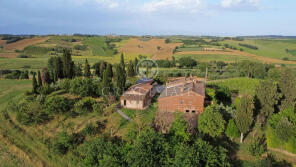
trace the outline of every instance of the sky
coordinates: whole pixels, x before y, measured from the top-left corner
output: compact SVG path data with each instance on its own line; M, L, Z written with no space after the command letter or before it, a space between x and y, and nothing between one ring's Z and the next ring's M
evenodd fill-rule
M106 35L112 34L121 35L191 35L230 36L253 35L285 35L296 36L296 0L190 0L0 0L0 34L73 34L73 33Z

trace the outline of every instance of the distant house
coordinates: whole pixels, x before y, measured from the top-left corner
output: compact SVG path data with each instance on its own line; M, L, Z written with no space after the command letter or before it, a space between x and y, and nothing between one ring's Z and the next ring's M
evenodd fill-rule
M184 77L182 78L178 78L167 83L165 88L160 95L158 99L158 110L156 115L155 124L156 128L163 132L167 132L170 126L174 119L174 113L178 111L179 112L183 112L191 130L197 128L197 123L198 115L203 112L204 108L205 98L205 82L202 81L202 79L195 77Z
M138 84L132 86L122 95L120 99L121 103L121 107L125 108L142 110L146 109L150 104L153 97L154 97L155 93L154 89L153 80L146 80L144 81L138 82Z

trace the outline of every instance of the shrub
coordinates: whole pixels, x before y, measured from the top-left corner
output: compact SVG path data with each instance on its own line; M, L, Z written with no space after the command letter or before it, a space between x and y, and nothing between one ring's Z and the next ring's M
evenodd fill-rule
M104 110L104 106L105 107L103 103L97 103L93 104L92 108L93 106L93 111L98 113L101 114L102 114Z
M19 79L20 75L21 75L21 71L17 70L15 70L10 73L5 75L5 79Z
M45 105L45 111L46 109L47 113L51 114L60 113L64 113L70 110L71 109L71 105L68 99L62 96L53 96L46 98L45 104L44 107Z
M294 136L289 139L289 140L284 146L285 149L290 152L296 154L296 136Z
M179 64L182 68L183 67L191 68L197 65L197 62L193 59L189 57L183 57L179 59Z
M25 100L25 101L19 104L18 105L15 109L17 109L16 120L20 123L25 125L40 124L41 124L49 120L49 117L47 113L42 110L42 106L38 103L33 101Z
M234 120L232 119L230 120L229 120L225 133L228 137L232 139L235 138L239 137L240 135L239 131L236 125Z
M55 90L49 86L51 85L45 84L47 85L44 85L38 88L38 92L43 95L47 95L53 92Z
M220 86L218 90L216 92L215 98L216 97L218 103L222 103L221 102L224 104L231 104L231 92L228 87L224 86Z
M79 95L83 97L90 96L95 97L99 96L100 87L99 82L90 78L76 78L73 80L71 80L70 87L70 93L72 94Z
M68 93L71 87L71 80L69 79L63 79L61 82L61 86L60 84L61 89L63 89L67 91Z
M254 142L250 143L248 147L248 150L249 154L250 154L254 156L259 157L264 153L267 151L266 142L265 138L263 137L257 137L259 138L255 138Z
M93 99L89 97L86 97L82 99L76 103L75 102L74 109L75 107L75 112L79 113L80 114L85 114L89 112L93 112L93 105L96 104L96 101Z
M82 130L82 134L87 135L92 135L96 134L96 127L91 123L87 123L89 124L86 124L85 128Z
M53 142L52 146L51 146L54 152L58 154L62 155L66 154L69 150L73 148L79 144L81 144L84 140L85 137L83 135L79 134L71 134L71 135L66 132L67 131L62 131L62 132L58 134L57 138Z

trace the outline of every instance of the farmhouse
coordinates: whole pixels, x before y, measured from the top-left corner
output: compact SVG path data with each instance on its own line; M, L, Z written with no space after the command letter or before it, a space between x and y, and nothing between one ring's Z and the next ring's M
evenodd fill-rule
M174 113L178 111L184 113L185 118L189 124L190 131L194 131L197 126L198 115L203 112L204 108L205 96L205 83L196 77L192 77L184 78L179 78L175 80L168 82L165 88L160 95L158 99L158 110L156 115L155 124L156 128L160 131L166 133L170 127L171 124L174 120Z
M143 110L147 108L151 102L151 100L154 96L155 94L154 85L152 85L153 81L154 80L140 80L140 82L138 84L134 85L131 87L122 95L120 99L121 103L121 107L125 108L134 109Z
M205 91L205 83L201 81L197 80L199 79L195 77L190 77L188 78L181 78L177 80L167 83L166 87L159 97L158 100L158 111L170 112L174 112L179 111L186 113L190 113L198 115L199 113L203 112L204 107Z

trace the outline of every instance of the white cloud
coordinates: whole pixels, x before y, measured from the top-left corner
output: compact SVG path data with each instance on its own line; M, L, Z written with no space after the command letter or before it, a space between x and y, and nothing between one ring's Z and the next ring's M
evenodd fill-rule
M255 9L259 9L259 4L260 0L222 0L221 5L224 8L239 8L244 9L242 8L248 9L252 8Z
M150 12L152 12L162 10L170 10L173 12L177 10L185 11L194 12L198 11L202 5L201 0L160 0L158 1L153 1L145 3L144 4L141 8L145 11Z

